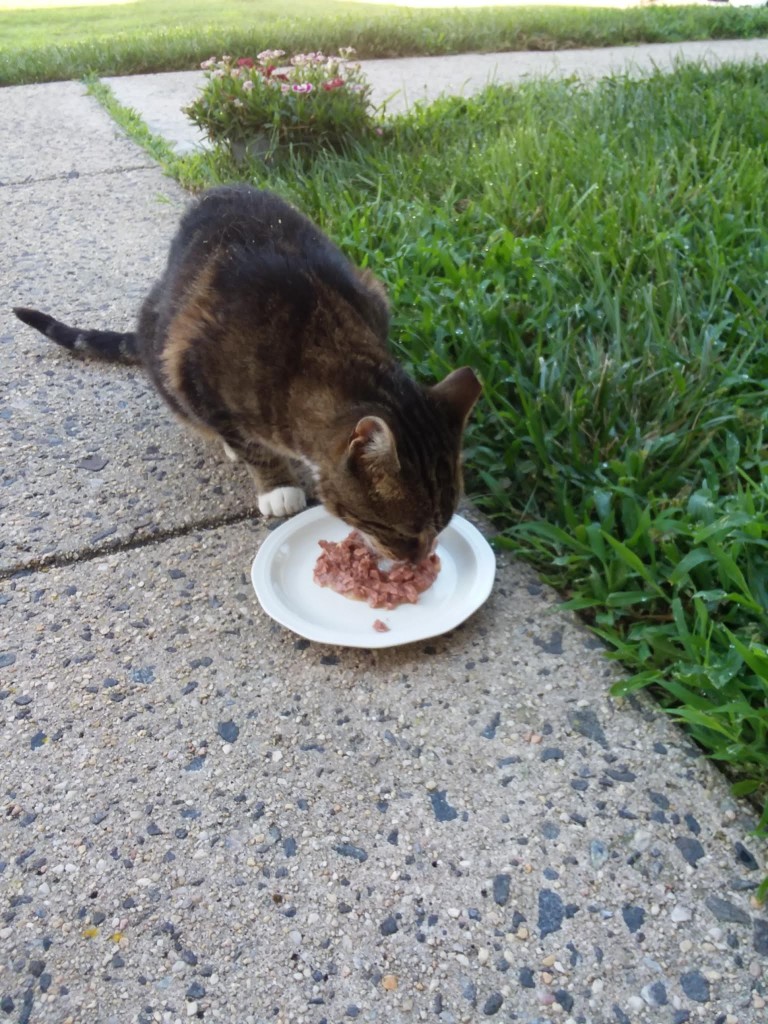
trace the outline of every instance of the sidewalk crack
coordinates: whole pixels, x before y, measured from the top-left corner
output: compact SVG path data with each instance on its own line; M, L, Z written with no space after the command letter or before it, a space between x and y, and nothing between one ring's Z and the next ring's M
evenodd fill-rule
M53 552L8 566L0 568L0 581L34 574L52 569L79 565L118 553L145 548L194 533L213 530L242 523L249 520L260 521L258 510L255 507L222 516L212 516L167 529L158 528L150 534L146 533L128 538L116 538L95 548L83 548L70 552Z

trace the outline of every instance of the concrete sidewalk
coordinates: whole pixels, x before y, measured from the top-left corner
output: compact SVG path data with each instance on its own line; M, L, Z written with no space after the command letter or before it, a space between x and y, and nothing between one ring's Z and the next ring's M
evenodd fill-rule
M768 39L673 43L544 52L512 52L366 61L361 63L372 88L372 104L377 107L385 103L388 114L398 114L418 102L431 101L442 95L472 95L491 83L510 84L542 77L578 78L592 80L614 74L638 76L671 69L678 63L698 62L713 67L731 61L768 60ZM104 79L121 103L136 110L151 130L173 144L178 152L189 152L205 143L204 137L183 114L182 108L192 102L206 79L201 71Z
M438 640L377 653L310 645L264 617L248 582L249 563L265 534L245 473L180 430L136 369L77 362L16 322L9 306L30 303L87 326L126 326L158 270L186 197L74 82L2 90L0 176L5 217L0 324L0 417L2 532L0 539L0 760L3 779L0 836L0 1020L38 1024L138 1024L200 1020L215 1024L502 1021L583 1024L759 1024L766 1021L768 918L752 899L767 866L749 809L731 798L724 779L646 699L618 702L607 695L616 673L596 642L527 567L501 559L491 600L465 625Z

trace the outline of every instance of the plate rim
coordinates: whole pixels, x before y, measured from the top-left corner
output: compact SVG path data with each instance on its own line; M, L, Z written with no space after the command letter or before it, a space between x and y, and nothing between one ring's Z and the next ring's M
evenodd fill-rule
M445 529L453 528L467 541L477 560L477 593L455 618L448 616L433 629L429 627L417 637L397 640L397 631L381 633L374 632L364 643L355 638L343 639L323 626L313 624L297 617L279 597L269 578L267 570L271 563L270 554L275 554L286 538L300 528L298 524L307 525L324 518L342 523L320 504L294 515L273 529L258 547L251 566L251 583L262 610L272 619L298 636L316 643L365 650L381 649L417 643L442 635L456 628L478 610L489 597L495 580L496 562L494 551L481 531L465 517L456 512Z

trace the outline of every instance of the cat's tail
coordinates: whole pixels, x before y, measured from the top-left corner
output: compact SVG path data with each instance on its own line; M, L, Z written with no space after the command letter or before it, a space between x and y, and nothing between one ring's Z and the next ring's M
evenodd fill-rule
M81 330L58 321L49 315L33 309L22 307L16 307L12 310L21 321L39 331L52 341L73 352L94 356L108 361L139 362L139 357L135 333L92 330Z

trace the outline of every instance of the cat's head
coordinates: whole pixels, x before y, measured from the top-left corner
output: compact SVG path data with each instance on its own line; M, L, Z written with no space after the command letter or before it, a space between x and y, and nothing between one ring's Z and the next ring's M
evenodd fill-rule
M455 371L437 385L416 391L385 416L371 415L362 416L345 435L339 456L319 480L319 490L324 506L333 514L361 531L383 556L397 560L419 561L433 551L438 534L445 528L454 513L462 492L461 441L466 420L482 389L473 371L466 367Z

